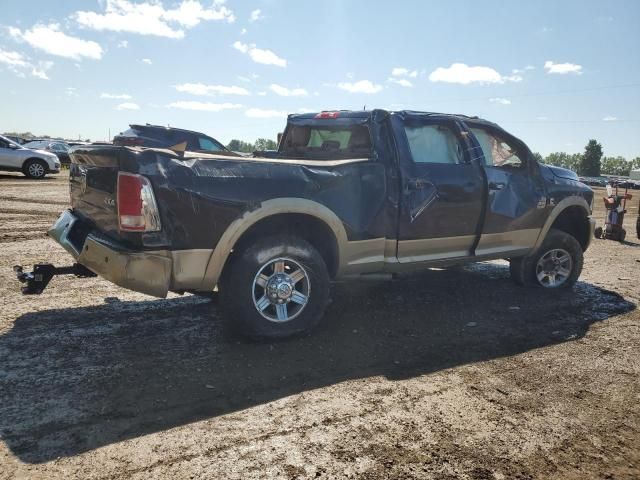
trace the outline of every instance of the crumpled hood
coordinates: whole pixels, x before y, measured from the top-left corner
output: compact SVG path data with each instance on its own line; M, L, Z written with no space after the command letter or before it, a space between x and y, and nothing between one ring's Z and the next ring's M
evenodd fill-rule
M553 175L560 178L578 181L578 175L574 172L570 170L565 168L548 165L543 166L548 169Z

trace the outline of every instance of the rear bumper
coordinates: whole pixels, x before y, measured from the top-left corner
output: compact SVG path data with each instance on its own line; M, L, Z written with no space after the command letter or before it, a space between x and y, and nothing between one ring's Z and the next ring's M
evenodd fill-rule
M81 264L100 276L122 287L157 297L165 298L169 290L200 290L204 273L212 251L204 249L172 251L168 250L142 251L132 251L94 231L79 239L73 232L80 227L81 221L68 209L58 219L47 234L52 237Z

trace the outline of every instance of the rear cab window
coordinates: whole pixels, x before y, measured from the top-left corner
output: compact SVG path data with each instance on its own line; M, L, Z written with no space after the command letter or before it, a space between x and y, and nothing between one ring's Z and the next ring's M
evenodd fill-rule
M281 143L279 156L289 158L328 159L338 159L369 158L372 153L372 144L369 129L366 125L357 124L353 125L330 126L324 125L290 125Z

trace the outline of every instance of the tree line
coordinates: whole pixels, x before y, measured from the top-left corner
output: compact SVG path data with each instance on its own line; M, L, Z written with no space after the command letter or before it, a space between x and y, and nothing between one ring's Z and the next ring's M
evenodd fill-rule
M565 152L555 152L550 154L545 157L538 153L534 154L538 160L546 164L569 169L583 176L590 177L598 177L603 174L617 176L629 176L631 171L640 168L640 157L636 157L632 160L628 160L621 156L613 157L607 157L603 155L602 145L592 138L587 144L583 153L569 154Z
M253 153L254 151L273 150L277 150L278 147L276 142L274 140L262 138L258 138L254 143L247 142L240 140L236 139L232 139L227 146L228 149L232 151L246 153Z

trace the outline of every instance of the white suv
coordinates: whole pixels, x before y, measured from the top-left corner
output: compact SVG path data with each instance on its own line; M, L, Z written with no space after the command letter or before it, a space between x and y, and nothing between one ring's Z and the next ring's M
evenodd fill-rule
M20 171L29 178L38 179L44 178L47 173L58 173L60 170L60 161L55 154L40 150L26 148L0 135L0 170L13 171Z

